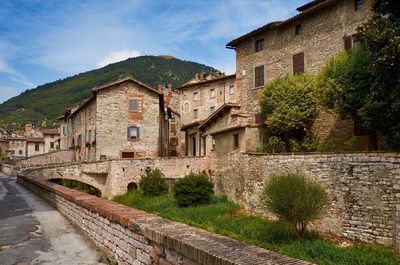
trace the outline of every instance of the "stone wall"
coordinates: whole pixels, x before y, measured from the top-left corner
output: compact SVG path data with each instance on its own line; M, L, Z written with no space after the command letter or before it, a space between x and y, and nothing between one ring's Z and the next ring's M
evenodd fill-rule
M43 154L30 157L26 159L20 160L17 161L15 165L17 167L25 168L32 167L61 164L70 163L75 161L75 157L74 150L59 150L61 151L57 151Z
M164 219L148 213L66 188L52 183L32 179L28 177L18 176L18 182L42 197L50 203L80 229L111 259L119 264L152 265L195 265L199 264L216 265L228 265L232 264L253 265L261 264L280 265L286 264L301 265L306 265L310 263L283 256L270 251L246 244L202 230Z
M262 206L260 197L264 184L271 174L292 171L304 172L309 178L319 183L328 191L330 199L330 205L322 220L314 224L319 231L329 232L341 236L345 236L352 239L381 244L387 246L396 247L399 252L400 236L400 154L392 153L358 153L353 154L330 154L284 155L240 154L216 159L214 179L216 192L227 196L249 210L256 211L271 216Z

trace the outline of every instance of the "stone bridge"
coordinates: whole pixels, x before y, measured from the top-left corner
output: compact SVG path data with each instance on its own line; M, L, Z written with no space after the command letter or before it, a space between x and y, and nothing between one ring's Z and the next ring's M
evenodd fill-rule
M67 179L76 180L90 185L100 190L102 197L107 198L112 198L117 195L125 193L129 184L132 183L138 184L142 175L144 175L147 169L159 168L163 172L170 184L171 184L177 179L181 178L191 171L209 170L212 165L212 159L204 157L182 157L178 158L166 158L144 159L125 159L104 161L88 163L72 163L60 165L48 166L44 166L28 169L22 172L22 174L32 176L42 180L63 179Z

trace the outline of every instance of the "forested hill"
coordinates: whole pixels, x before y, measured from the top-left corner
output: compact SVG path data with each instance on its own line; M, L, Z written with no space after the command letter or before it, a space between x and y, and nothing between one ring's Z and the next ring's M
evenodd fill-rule
M110 82L129 75L150 86L155 87L157 83L171 81L175 89L195 76L195 74L201 71L209 72L215 70L211 67L193 62L180 60L169 56L140 56L106 66L102 68L90 71L60 80L42 85L24 92L18 96L12 98L0 105L0 125L9 128L18 128L31 121L39 126L54 126L55 118L63 114L66 109L79 103L90 96L90 88Z

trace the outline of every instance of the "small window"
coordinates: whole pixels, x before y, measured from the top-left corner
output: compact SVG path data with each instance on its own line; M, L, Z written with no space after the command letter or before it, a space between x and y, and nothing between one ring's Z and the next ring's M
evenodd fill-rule
M212 137L212 150L215 150L216 146L216 141L214 137Z
M130 99L129 102L129 108L130 112L138 112L138 100L136 99Z
M35 151L39 151L39 143L35 143Z
M54 135L51 135L50 138L53 139L54 139Z
M255 72L255 87L259 87L264 85L264 67L263 65L261 66L255 67L254 74Z
M15 150L12 150L11 153L13 155L15 155Z
M215 98L216 96L216 88L215 90L214 88L210 90L210 98Z
M198 101L199 99L199 93L198 92L194 92L193 95L193 101Z
M77 145L80 146L82 145L82 135L80 135L82 134L78 135L77 141Z
M364 5L364 1L362 0L354 0L355 6L355 11L361 10L362 9Z
M239 147L239 134L234 134L233 137L233 147L234 149L238 149Z
M198 109L194 109L193 111L193 115L196 120L198 117Z
M22 155L23 153L23 151L21 150L19 150L19 155Z
M50 149L54 149L54 142L50 142Z
M302 25L303 24L297 24L295 27L295 35L299 35L301 33Z
M140 128L137 126L131 126L127 128L127 136L128 140L136 140L140 139Z
M235 93L235 85L230 85L229 90L229 92L231 95Z
M302 53L298 53L294 55L293 56L293 73L295 74L299 74L304 73L305 69L304 60L304 52L300 52Z
M259 52L264 50L264 38L260 39L259 39L255 41L255 52Z
M213 113L215 110L215 106L211 106L210 108L210 112Z
M68 131L68 127L67 126L63 126L62 128L63 134L65 137L67 135Z

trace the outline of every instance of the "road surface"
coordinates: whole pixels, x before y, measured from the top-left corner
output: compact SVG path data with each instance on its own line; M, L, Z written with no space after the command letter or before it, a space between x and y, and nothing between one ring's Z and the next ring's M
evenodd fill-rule
M2 176L0 171L0 265L50 264L58 264L74 265L77 264L101 264L101 254L92 243L71 225L67 219L44 201L23 187L16 183L16 177Z

